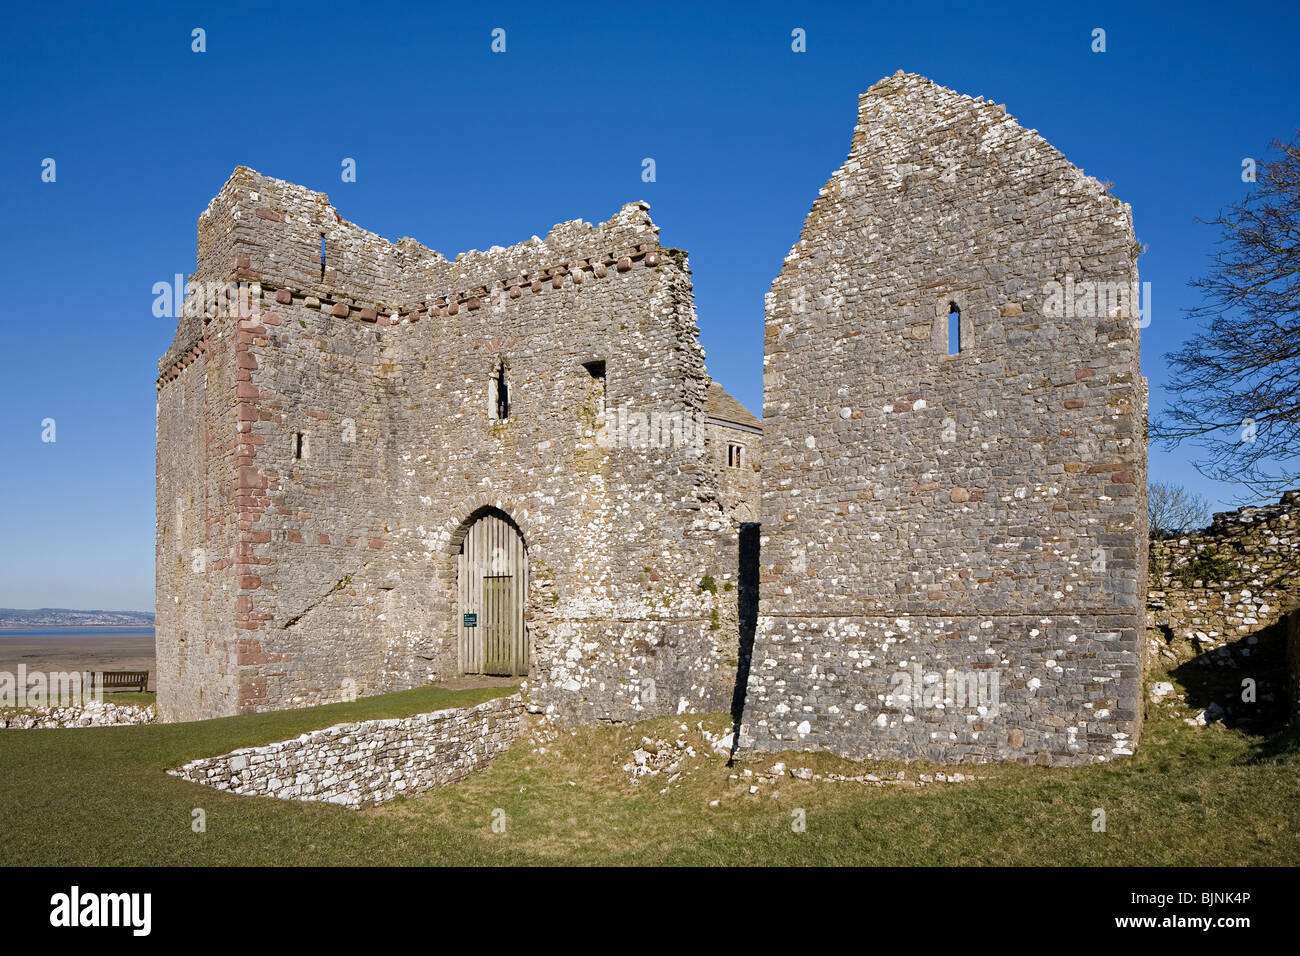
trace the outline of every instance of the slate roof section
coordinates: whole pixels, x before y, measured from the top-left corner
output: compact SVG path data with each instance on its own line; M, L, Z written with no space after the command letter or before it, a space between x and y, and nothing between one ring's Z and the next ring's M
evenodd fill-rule
M750 412L718 383L714 381L709 384L705 406L706 417L725 423L730 423L762 431L762 422Z

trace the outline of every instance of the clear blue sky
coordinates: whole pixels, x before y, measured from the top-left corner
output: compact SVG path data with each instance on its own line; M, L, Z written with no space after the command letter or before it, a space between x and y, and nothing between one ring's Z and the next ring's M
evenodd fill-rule
M0 606L153 608L154 365L174 333L172 320L153 318L151 286L195 267L195 220L237 164L325 191L345 217L393 240L407 234L444 253L515 243L570 218L602 221L631 199L648 200L665 243L690 251L701 332L712 374L752 409L761 409L763 298L819 189L848 152L859 92L900 67L1000 103L1133 206L1155 312L1142 346L1156 411L1163 401L1164 355L1191 331L1180 311L1196 300L1185 283L1203 270L1217 233L1195 221L1244 195L1240 163L1300 124L1295 50L1300 20L1295 4L1093 4L1069 13L1050 3L739 4L725 12L682 4L519 5L345 4L325 1L271 9L264 4L13 5L0 40L5 149L0 152L0 251L7 305L0 386ZM1186 453L1152 452L1151 478L1183 482L1225 508L1242 492L1197 477ZM357 159L357 183L339 181L343 157ZM207 53L190 52L194 27L206 29ZM492 54L490 32L506 29L506 54ZM640 181L644 157L657 161L657 183ZM791 52L791 30L806 30L807 53ZM44 418L56 419L57 442L41 443ZM45 157L57 161L57 182L40 181ZM1106 29L1107 52L1090 51L1095 27Z

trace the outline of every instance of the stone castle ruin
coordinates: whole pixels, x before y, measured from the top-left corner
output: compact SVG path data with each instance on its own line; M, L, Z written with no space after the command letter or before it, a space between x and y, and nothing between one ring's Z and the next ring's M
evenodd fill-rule
M1145 579L1145 387L1139 371L1132 211L999 108L900 72L863 94L850 156L822 191L768 298L762 423L710 379L699 344L686 253L661 246L644 204L630 203L604 224L562 223L541 240L446 258L406 237L393 244L342 219L322 194L239 168L200 218L198 268L158 380L157 639L160 714L173 721L310 705L478 673L524 675L528 707L576 722L743 708L740 744L763 749L826 749L852 756L1081 763L1132 751L1140 728Z
M756 421L709 379L698 340L685 253L660 246L644 204L632 203L604 224L562 223L544 239L449 260L407 238L392 244L341 219L323 195L240 168L200 218L196 290L237 285L213 304L192 296L158 378L157 657L160 713L173 721L321 703L475 673L528 675L533 702L575 718L624 718L689 709L726 709L735 677L737 513L756 513L755 482L722 478L728 448L757 464Z

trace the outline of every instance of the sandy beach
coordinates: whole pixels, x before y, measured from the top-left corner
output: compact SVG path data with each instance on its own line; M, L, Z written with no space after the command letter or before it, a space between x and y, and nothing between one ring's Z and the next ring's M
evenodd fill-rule
M0 630L0 671L16 672L20 664L26 665L27 672L150 670L150 690L154 689L153 679L155 659L154 632L150 629L116 628L38 629L40 628Z

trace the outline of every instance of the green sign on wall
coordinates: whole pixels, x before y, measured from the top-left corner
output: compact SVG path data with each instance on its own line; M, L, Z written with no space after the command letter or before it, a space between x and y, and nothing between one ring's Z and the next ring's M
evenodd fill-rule
M467 613L463 615L463 623L464 627L477 627L477 619L478 617L477 613Z

